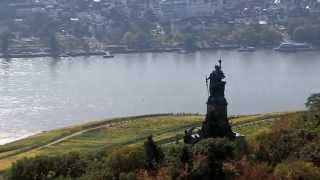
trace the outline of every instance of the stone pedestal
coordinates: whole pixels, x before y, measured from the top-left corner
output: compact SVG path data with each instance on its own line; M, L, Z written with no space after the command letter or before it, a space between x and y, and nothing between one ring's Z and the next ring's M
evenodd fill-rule
M224 96L224 91L225 82L223 82L219 85L224 87L220 87L223 91L220 91L220 93L214 93L210 96L209 96L207 104L207 111L206 118L202 125L202 134L201 134L203 138L209 138L226 137L232 139L236 138L234 133L233 133L230 125L228 121L227 108L228 103L227 102Z

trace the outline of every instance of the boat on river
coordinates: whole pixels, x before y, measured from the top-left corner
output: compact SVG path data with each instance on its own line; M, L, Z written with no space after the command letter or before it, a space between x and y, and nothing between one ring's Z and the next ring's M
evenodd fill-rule
M311 51L315 49L313 48L312 47L312 46L306 43L281 43L280 46L274 49L276 51L285 52L289 52L306 51Z
M254 47L250 46L248 47L242 47L237 50L239 52L253 52L257 49Z
M186 54L193 53L197 50L193 49L186 49L182 48L184 49L179 49L178 53L182 54Z
M108 51L107 50L103 56L103 58L113 58L115 56L111 54L112 53Z

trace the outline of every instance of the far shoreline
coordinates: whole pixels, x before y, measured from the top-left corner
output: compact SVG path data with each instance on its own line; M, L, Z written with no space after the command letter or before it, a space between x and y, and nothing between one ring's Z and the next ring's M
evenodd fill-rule
M97 56L101 56L103 57L106 53L110 52L114 55L119 54L123 54L144 53L162 53L171 52L184 54L188 54L197 52L210 51L217 51L221 50L230 51L236 51L240 53L253 53L257 51L264 50L268 50L273 51L277 53L290 54L294 53L307 52L319 52L320 48L316 48L312 50L302 51L297 51L283 52L275 51L274 48L266 47L257 47L255 51L248 51L240 52L242 51L237 51L240 46L238 47L232 47L210 48L199 48L191 50L186 50L182 48L162 48L140 49L135 49L113 50L98 50L94 52L88 52L70 53L57 55L53 56L52 54L48 53L41 53L19 54L10 54L5 56L0 54L0 59L11 59L32 58L49 57L54 58L75 57L84 57ZM107 57L110 58L114 58L112 57Z

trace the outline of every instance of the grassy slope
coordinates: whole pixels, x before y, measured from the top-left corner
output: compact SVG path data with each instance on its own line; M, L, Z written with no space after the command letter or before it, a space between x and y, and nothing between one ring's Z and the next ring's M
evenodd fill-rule
M13 162L14 162L25 157L33 157L39 155L56 155L70 152L72 151L87 152L104 148L110 150L117 146L130 145L144 142L147 136L153 134L156 140L162 143L173 141L176 137L177 134L183 134L184 130L189 127L200 126L205 116L197 115L179 115L167 114L165 115L155 115L120 118L102 121L76 126L46 132L15 142L6 145L0 146L0 171L9 168ZM233 117L231 120L234 130L248 136L258 128L267 127L271 125L272 121L280 117L291 113L273 113L271 114L257 115ZM46 144L60 138L85 129L102 126L105 125L104 127L86 132L56 144L46 147Z

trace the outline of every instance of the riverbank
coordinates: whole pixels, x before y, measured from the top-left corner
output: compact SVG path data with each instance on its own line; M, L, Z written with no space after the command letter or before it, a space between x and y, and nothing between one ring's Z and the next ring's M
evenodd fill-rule
M8 58L6 59L15 58L30 58L47 57L52 57L56 58L63 57L71 57L88 56L103 56L107 53L104 51L98 51L94 52L87 52L69 53L57 55L53 55L50 53L28 53L14 54L4 55L0 55L0 58Z
M58 55L54 55L54 56L50 53L25 53L17 54L1 55L0 53L0 58L4 58L8 59L13 58L29 58L50 57L58 58L67 57L72 57L93 56L103 56L110 53L110 57L113 57L112 54L120 54L141 53L154 53L171 52L186 53L190 53L198 51L206 51L211 50L215 51L220 50L231 50L229 51L239 50L240 46L233 45L231 46L211 47L201 48L189 49L191 50L186 50L182 48L160 48L138 49L126 49L100 50L92 52L83 52L63 53ZM258 47L254 50L272 50L276 47L271 46L273 47ZM276 52L285 53L291 53L306 52L304 51L278 51ZM320 49L318 48L314 48L306 51L319 51ZM252 51L245 51L248 52L254 52Z
M59 155L71 152L78 152L85 153L101 149L110 150L120 146L128 146L136 144L140 144L144 142L147 136L152 135L159 144L163 144L175 141L182 138L185 129L192 127L200 127L205 116L197 114L157 114L155 115L146 115L111 119L63 128L45 132L14 142L0 146L0 171L7 170L15 162L19 159L41 155ZM280 113L272 113L252 115L232 116L230 120L234 130L235 131L248 136L253 133L259 128L268 127L275 121L281 117L295 115L301 112L282 112Z
M10 134L0 135L0 146L6 144L16 141L27 138L36 134L42 133L40 132L35 132L33 133L26 133L21 136L20 134L20 136L16 134Z

